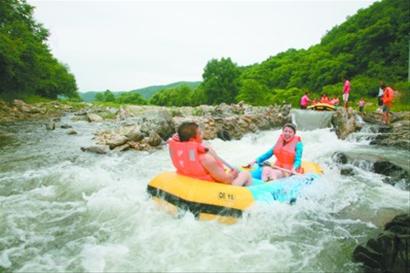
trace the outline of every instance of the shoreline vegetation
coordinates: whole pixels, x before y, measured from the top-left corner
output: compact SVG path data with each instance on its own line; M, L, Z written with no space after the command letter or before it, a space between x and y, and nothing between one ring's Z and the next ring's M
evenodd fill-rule
M329 97L341 97L344 79L350 79L352 89L350 96L351 106L356 107L360 98L364 97L368 103L364 110L372 111L377 108L376 98L381 81L396 91L394 111L410 111L410 83L408 79L408 35L410 11L406 0L383 0L357 12L340 25L335 26L324 35L319 43L307 49L290 49L272 56L261 62L246 66L239 66L229 57L209 60L203 70L202 82L179 82L162 87L154 86L138 90L115 92L107 91L93 94L96 100L102 103L127 104L150 104L162 106L188 106L230 104L242 102L255 106L262 106L290 104L294 107L298 107L299 101L305 92L309 92L311 99L318 98L325 93ZM34 20L32 7L23 0L9 0L0 5L0 12L5 15L0 18L0 41L4 42L4 46L0 49L0 63L5 64L0 75L0 99L9 101L35 96L45 97L53 99L64 97L77 101L81 99L74 76L67 65L61 63L52 55L47 43L49 32L44 26Z

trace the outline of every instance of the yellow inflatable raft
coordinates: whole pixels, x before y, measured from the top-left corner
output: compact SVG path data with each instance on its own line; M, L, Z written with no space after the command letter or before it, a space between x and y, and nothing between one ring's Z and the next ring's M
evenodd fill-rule
M235 223L237 218L241 217L244 211L257 201L264 202L271 202L275 201L284 202L290 202L295 201L300 190L305 186L310 184L317 179L322 172L322 170L318 164L304 161L302 165L306 174L293 176L266 183L254 178L252 186L242 187L235 186L219 183L214 183L180 175L174 172L165 172L160 174L151 180L147 187L148 194L159 204L168 211L175 215L184 211L190 211L198 220L217 220L223 223Z
M336 109L337 108L333 105L325 103L318 103L311 105L307 107L307 109L319 111L335 111Z

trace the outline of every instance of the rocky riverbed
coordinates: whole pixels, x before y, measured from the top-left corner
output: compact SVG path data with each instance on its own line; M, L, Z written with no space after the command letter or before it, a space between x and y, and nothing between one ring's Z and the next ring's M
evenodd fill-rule
M37 123L31 123L36 132L44 139L63 136L54 144L56 148L67 139L70 144L65 145L62 153L66 153L66 149L74 148L69 157L64 159L62 169L71 162L82 162L83 158L103 163L102 171L113 164L109 158L125 160L130 157L156 153L121 153L120 151L131 149L139 151L157 149L166 143L167 138L173 134L177 126L185 120L193 120L199 123L203 130L205 139L235 140L243 138L246 133L278 128L291 120L291 109L290 105L265 107L255 107L244 104L170 108L151 106L123 106L119 108L104 107L87 104L70 105L59 102L51 102L30 105L19 100L9 104L0 102L0 122L13 123L20 120L33 120ZM363 172L374 174L376 178L395 187L387 186L379 181L385 187L406 193L409 189L409 173L405 166L369 155L363 155L353 149L343 153L335 146L331 166L337 169L337 180L347 179L342 183L332 183L341 187L333 197L341 199L334 203L344 202L351 194L343 195L344 190L350 193L355 191L357 187L365 183L361 181ZM341 108L333 113L332 122L335 134L341 139L347 139L362 130L370 130L375 137L370 141L376 148L400 152L409 148L409 113L394 113L390 127L381 124L381 115L376 113L358 113L350 109L346 111ZM408 255L403 246L409 245L408 214L399 217L386 225L386 229L374 239L357 247L353 254L354 261L363 263L368 272L402 272L408 262ZM21 124L19 130L9 131L4 129L0 130L0 142L8 143L20 132ZM368 210L361 208L362 218L373 211L382 196L373 197L374 193L372 190L367 197L375 199ZM86 178L76 186L85 184L94 178L87 163L82 170ZM396 214L386 216L380 211L380 227ZM83 151L107 155L101 157L86 153L77 154L81 145ZM369 204L365 196L351 202ZM70 175L70 180L79 171L77 166ZM51 148L44 160L56 153ZM347 206L346 213L354 214L355 210ZM352 180L358 181L354 188L348 187ZM35 150L33 158L38 158L38 152L47 147ZM326 130L326 134L337 139L331 130ZM87 134L80 130L83 125L88 128ZM127 175L120 178L127 179L131 167L127 167ZM380 206L389 209L391 205L390 198L388 204ZM355 145L348 141L340 142L333 143ZM105 204L107 200L104 195L101 199L101 204ZM70 185L65 177L61 185ZM82 139L82 144L72 146L79 141L75 138ZM366 187L372 189L372 184L368 180ZM128 166L134 166L135 161L131 160ZM162 159L161 155L156 155L155 160ZM46 126L38 126L38 120ZM122 188L114 184L112 189ZM322 226L323 222L319 221L317 227ZM319 141L315 134L315 139L309 142ZM51 173L47 168L43 174ZM286 215L295 211L294 207ZM112 176L118 177L121 171ZM317 201L321 206L324 200ZM331 228L322 234L328 234ZM130 200L135 200L136 193ZM350 231L355 234L355 227ZM59 117L68 113L63 119ZM26 175L21 181L26 181ZM318 233L316 229L312 236ZM361 224L354 221L349 223ZM148 172L148 176L154 175ZM23 183L12 183L18 185ZM321 219L323 215L319 213Z

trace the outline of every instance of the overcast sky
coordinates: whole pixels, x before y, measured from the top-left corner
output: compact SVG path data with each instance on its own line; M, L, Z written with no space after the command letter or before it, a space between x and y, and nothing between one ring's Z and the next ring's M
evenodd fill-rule
M126 91L153 85L167 84L178 81L202 81L202 72L207 62L213 58L229 57L240 66L258 63L289 48L305 49L320 42L321 37L334 26L342 23L360 9L370 6L375 0L325 1L203 1L64 1L27 0L30 4L36 7L34 14L36 20L42 23L50 31L49 44L53 54L62 62L68 65L76 78L79 91L101 90Z

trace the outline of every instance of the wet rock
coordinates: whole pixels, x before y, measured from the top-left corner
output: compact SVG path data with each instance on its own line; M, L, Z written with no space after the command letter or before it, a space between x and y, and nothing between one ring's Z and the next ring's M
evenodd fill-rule
M73 127L72 126L67 124L62 124L60 127L60 128L64 129L68 129Z
M49 122L45 124L47 130L55 130L56 126L55 122L51 121L49 121Z
M78 134L77 131L76 131L73 129L70 130L66 133L69 135L77 135Z
M127 134L126 132L125 137L127 137L127 139L133 141L137 141L137 142L142 140L144 138L144 134L143 134L137 129L134 129L130 130Z
M127 143L124 144L116 147L113 149L113 150L117 152L120 152L128 150L130 147L131 146Z
M378 145L394 147L406 149L410 148L410 120L402 120L394 123L390 126L379 127L383 130L380 130L381 134L376 137L370 144L373 145Z
M348 162L348 158L347 157L344 153L340 152L335 152L331 157L334 162L338 164L346 164Z
M124 144L128 141L127 137L120 135L111 135L109 139L106 140L105 144L109 146L110 149L114 149L115 147L120 146Z
M106 154L108 151L108 147L106 146L91 146L87 147L81 147L81 151L85 152L89 152L99 154Z
M103 121L103 118L100 116L94 113L87 113L86 116L87 116L87 120L90 122L98 122Z
M351 167L343 166L341 169L340 174L346 176L351 176L355 175L355 172L353 168Z
M409 149L410 145L410 112L396 112L391 115L391 125L384 125L382 122L382 115L378 113L365 113L363 118L366 122L377 125L377 130L380 134L376 136L376 138L369 143L372 145L377 145L394 147L406 149Z
M231 137L228 131L224 130L222 130L217 133L217 137L225 141L230 141L231 139Z
M87 110L85 109L83 109L73 114L76 116L86 116L87 114Z
M409 250L410 240L410 214L403 214L398 216L397 216L390 222L386 224L383 232L378 235L375 239L371 239L365 244L357 246L354 251L352 258L354 262L361 263L365 273L376 272L384 273L385 272L400 272L407 273L409 268L410 260Z
M410 177L409 172L404 169L403 168L392 163L387 161L376 161L373 166L374 172L380 174L387 176L383 180L383 182L393 185L401 181L403 181L405 185L404 188L408 190L410 189Z
M332 117L332 121L331 121L336 130L336 135L341 139L346 139L347 136L352 133L355 132L361 128L359 124L356 122L357 120L353 110L350 108L347 109L347 112L344 108L340 107L333 115Z
M155 132L151 132L151 133L148 138L147 141L148 144L153 147L159 146L162 142L162 140L160 136L156 133Z
M225 140L235 139L239 139L245 134L249 132L280 127L285 123L291 121L290 112L290 105L278 107L255 107L242 104L238 105L229 105L223 104L216 106L212 106L204 105L196 107L192 107L166 108L154 106L127 106L120 108L117 114L118 127L116 128L96 133L97 144L108 144L113 135L117 135L122 136L128 139L128 143L132 149L141 150L147 150L160 145L175 133L178 126L185 121L194 121L199 125L203 132L203 138L206 140L218 137Z
M131 141L127 143L131 146L130 147L138 151L146 151L152 149L152 147L147 143L145 141L139 142L138 142Z
M407 172L402 168L388 161L376 161L373 166L375 174L376 173L381 174L389 176L396 176L400 174L400 175Z

